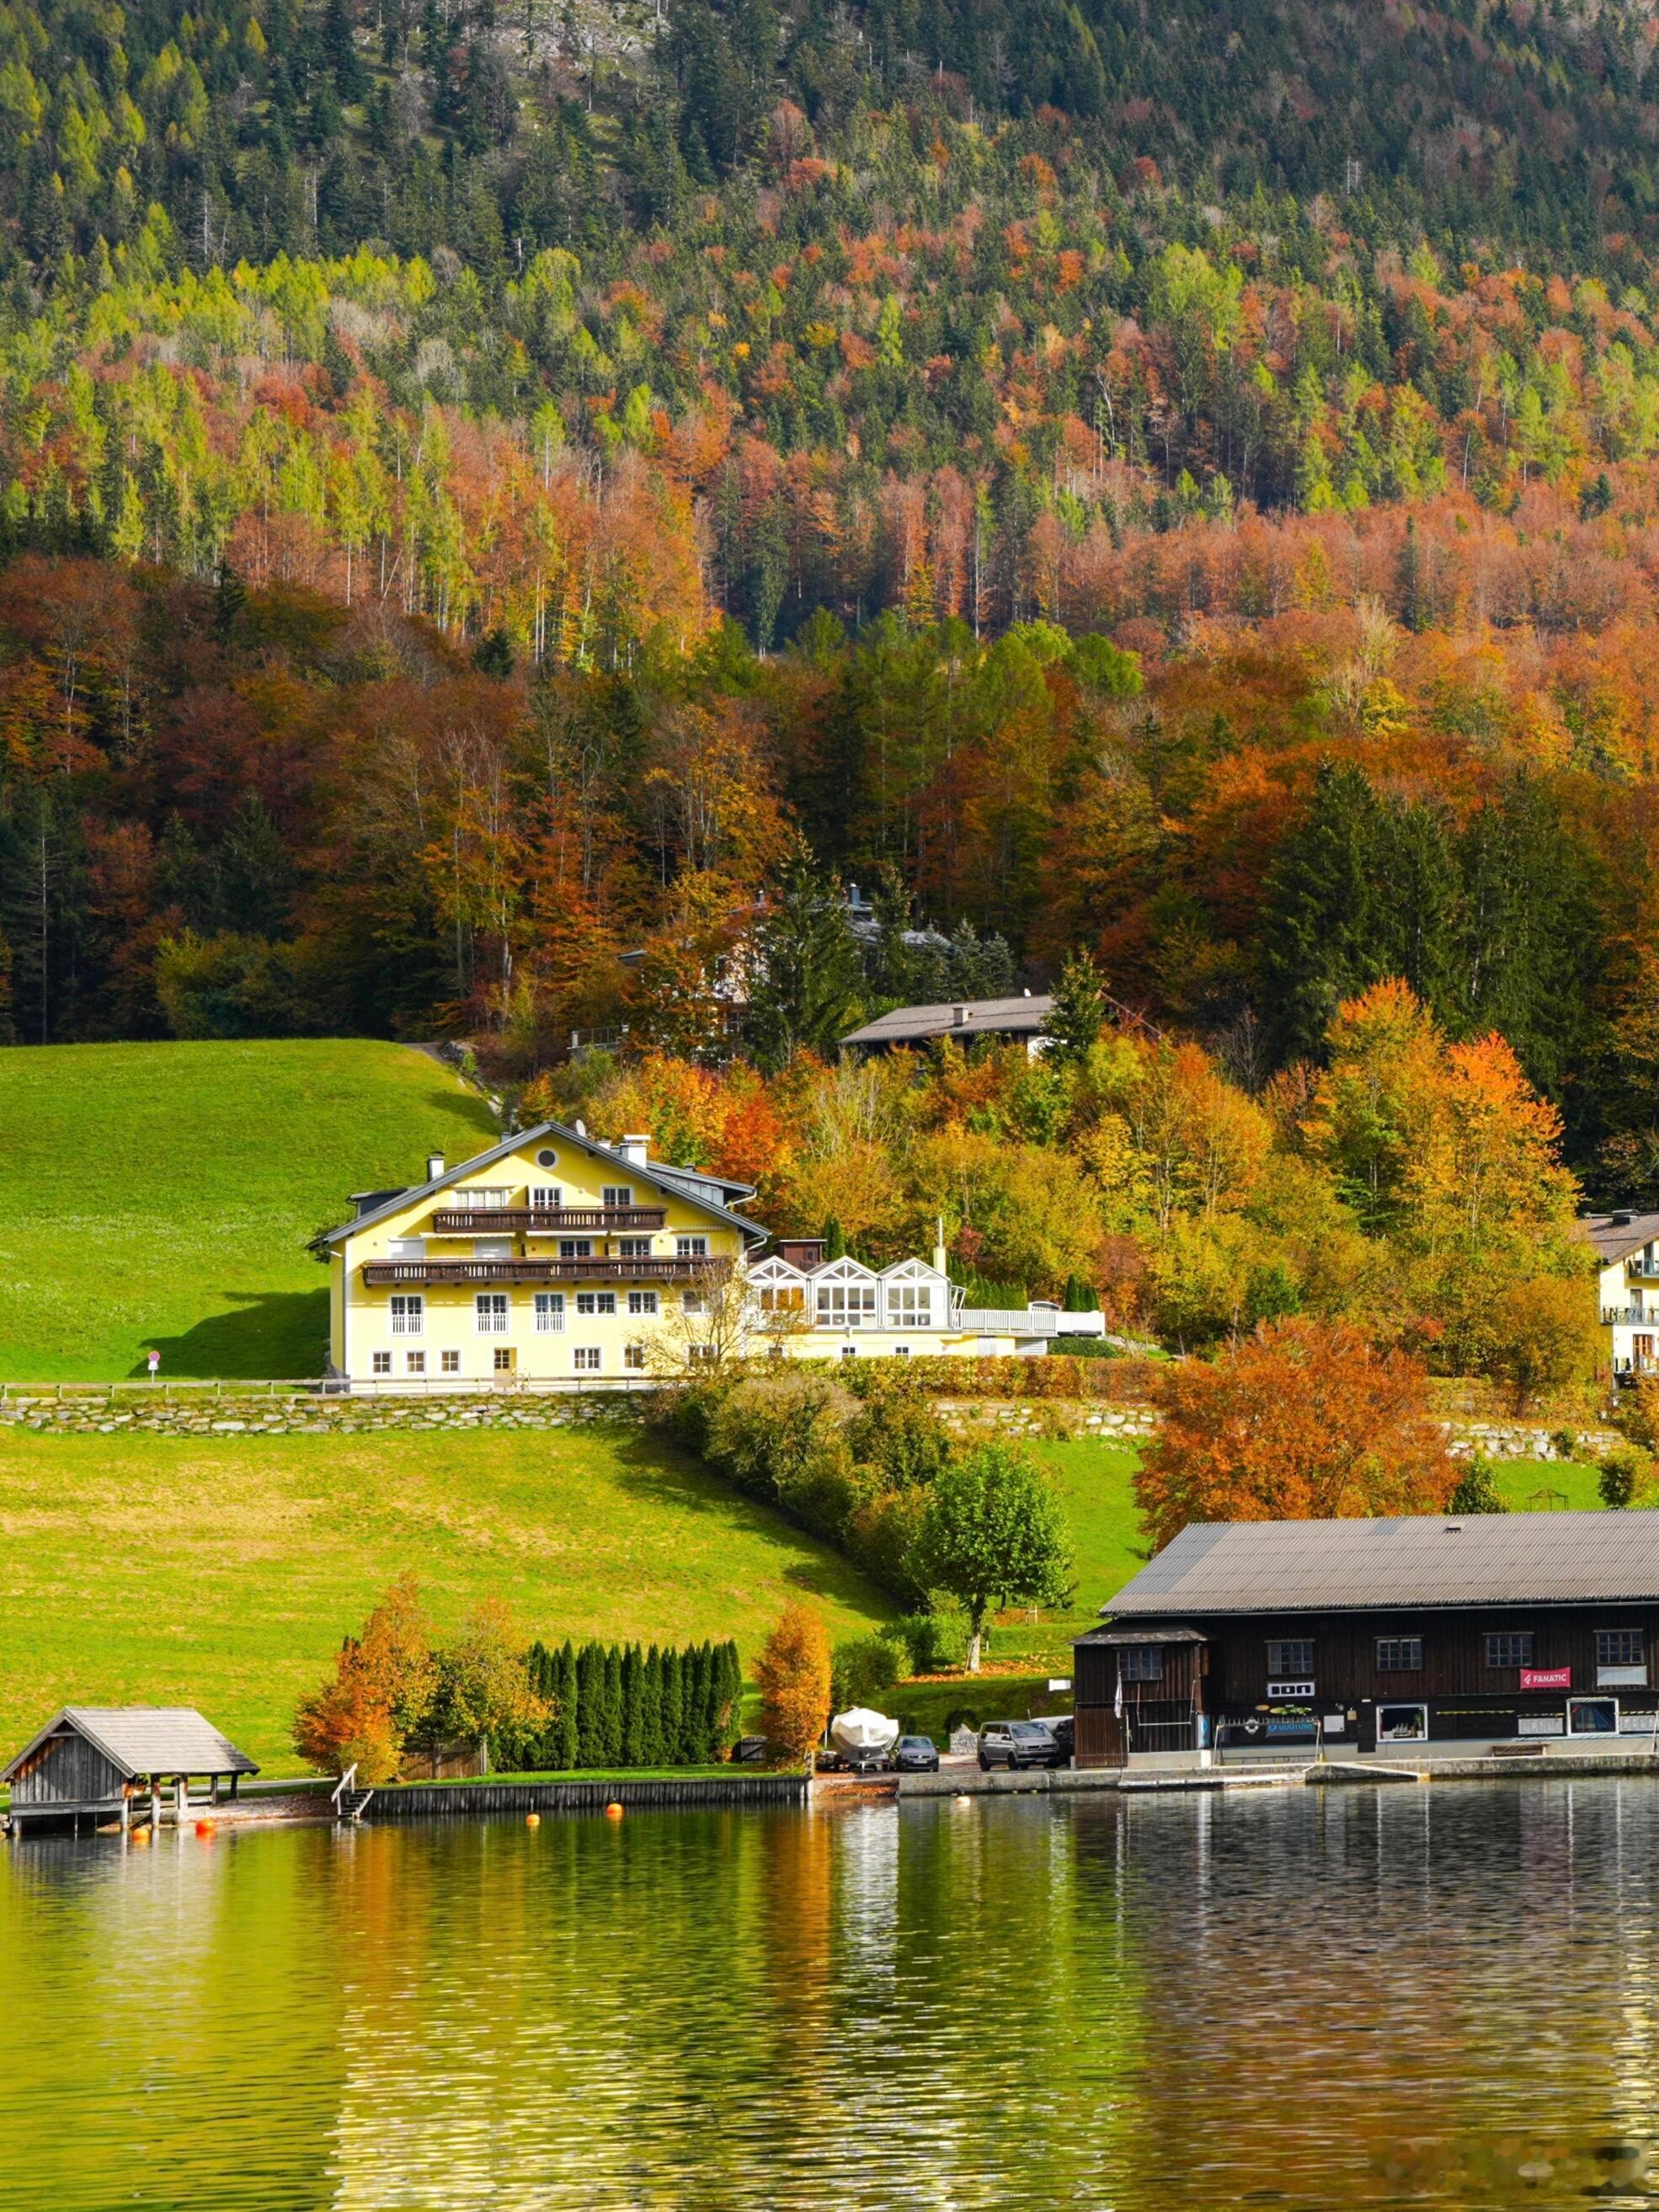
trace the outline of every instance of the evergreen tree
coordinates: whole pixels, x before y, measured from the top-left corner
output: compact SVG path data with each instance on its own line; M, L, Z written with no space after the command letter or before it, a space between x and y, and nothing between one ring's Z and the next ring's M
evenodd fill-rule
M606 1763L605 1723L605 1698L604 1648L594 1642L583 1645L576 1661L576 1766L584 1770L603 1769Z
M661 1764L671 1766L680 1763L679 1749L683 1716L681 1654L677 1648L665 1647L662 1656L660 1723Z
M622 1655L620 1675L621 1716L621 1765L634 1769L647 1763L641 1747L641 1657L639 1646L629 1644Z
M758 1063L770 1073L781 1069L802 1048L832 1057L841 1037L857 1024L861 1013L862 963L844 901L836 888L816 875L805 847L799 847L784 869L776 902L755 935L756 971L747 1020L749 1043Z
M568 1771L579 1765L578 1671L576 1654L572 1642L568 1638L558 1654L553 1690L556 1705L551 1732L550 1766L556 1771Z
M664 1765L661 1725L662 1682L662 1661L658 1647L653 1643L646 1653L641 1671L639 1735L641 1765L653 1768Z
M1085 949L1068 955L1053 996L1053 1005L1044 1024L1044 1035L1048 1038L1048 1058L1059 1066L1080 1065L1098 1040L1106 1019L1109 1003L1106 981L1091 953Z
M1265 884L1259 948L1266 1027L1271 1046L1280 1060L1320 1058L1329 1024L1339 1004L1385 974L1377 955L1387 918L1381 913L1379 868L1382 809L1369 781L1357 768L1325 762L1319 769L1309 811L1282 842Z
M844 1232L837 1218L831 1216L825 1218L821 1233L824 1249L823 1256L826 1261L846 1257L847 1248Z
M691 1765L702 1762L707 1731L708 1674L706 1646L688 1645L684 1655L682 1682L682 1715L678 1751L678 1764Z
M622 1650L614 1644L605 1649L602 1675L602 1718L599 1734L602 1748L600 1764L610 1770L621 1764L623 1754L623 1657Z

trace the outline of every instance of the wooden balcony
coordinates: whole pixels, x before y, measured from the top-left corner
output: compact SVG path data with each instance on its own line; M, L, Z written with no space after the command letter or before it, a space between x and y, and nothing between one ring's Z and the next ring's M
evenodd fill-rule
M664 1206L629 1206L524 1209L441 1209L434 1212L425 1225L428 1232L443 1237L512 1234L635 1233L660 1230L665 1223L666 1211Z
M672 1258L608 1258L551 1259L394 1261L365 1263L361 1276L366 1287L419 1288L429 1285L507 1285L515 1284L696 1283L711 1266L709 1261Z

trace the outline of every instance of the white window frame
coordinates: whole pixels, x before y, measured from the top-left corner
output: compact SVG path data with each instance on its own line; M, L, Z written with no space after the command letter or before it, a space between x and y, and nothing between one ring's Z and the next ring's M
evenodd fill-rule
M630 1290L628 1294L628 1310L630 1315L656 1316L659 1310L659 1294L653 1290Z
M395 1335L420 1335L423 1334L424 1299L422 1295L394 1293L390 1299L391 1332Z
M531 1210L538 1212L546 1212L558 1210L562 1204L562 1186L536 1185L530 1188L528 1195Z
M371 1371L374 1376L390 1376L392 1370L392 1353L388 1350L373 1352L371 1357Z
M1390 1699L1377 1701L1376 1711L1376 1733L1377 1744L1404 1742L1421 1743L1429 1740L1430 1720L1428 1703L1423 1700ZM1384 1713L1403 1714L1408 1712L1419 1716L1419 1726L1414 1729L1384 1729Z
M644 1344L635 1341L625 1345L623 1353L623 1367L627 1371L641 1372L645 1370L646 1362Z
M562 1238L560 1243L559 1255L562 1259L580 1259L592 1256L592 1242L591 1238Z
M484 1291L475 1294L475 1332L482 1337L510 1334L512 1316L510 1296L500 1291Z
M625 1259L644 1259L652 1256L653 1239L648 1236L629 1236L619 1237L617 1249L619 1257Z
M601 1203L605 1208L631 1207L635 1202L632 1185L605 1185L602 1187Z
M890 1319L895 1325L908 1327L932 1327L932 1285L912 1284L894 1284L888 1286L888 1310Z
M512 1344L495 1346L492 1354L492 1372L497 1374L516 1372L516 1350Z
M562 1333L565 1328L566 1300L562 1292L537 1292L534 1297L534 1328L538 1334Z
M707 1236L685 1234L676 1236L676 1256L681 1259L703 1259L708 1257L708 1243Z
M911 1347L908 1345L896 1345L893 1348L893 1357L910 1358L911 1354Z
M817 1296L819 1326L854 1328L877 1326L876 1285L854 1281L818 1285Z
M1620 1733L1620 1701L1616 1697L1598 1693L1568 1697L1566 1703L1566 1734L1571 1738L1597 1740L1616 1739ZM1591 1705L1612 1707L1613 1726L1611 1730L1595 1728L1583 1729L1575 1725L1575 1717L1580 1708Z
M578 1291L576 1295L576 1310L579 1316L614 1316L617 1312L616 1292L609 1291Z
M702 1316L706 1310L705 1300L701 1293L692 1291L683 1292L681 1303L682 1311L688 1316Z
M425 1376L426 1369L426 1352L422 1350L409 1350L405 1355L405 1372L410 1375Z
M458 1349L445 1349L441 1352L441 1372L458 1375L461 1369L461 1355Z
M603 1371L602 1358L602 1347L596 1346L577 1346L573 1348L573 1371L579 1373L598 1373Z

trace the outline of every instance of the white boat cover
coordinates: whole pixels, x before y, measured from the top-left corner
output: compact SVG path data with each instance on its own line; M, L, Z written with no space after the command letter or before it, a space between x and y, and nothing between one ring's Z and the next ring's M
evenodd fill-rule
M864 1756L890 1749L900 1733L897 1722L867 1709L855 1707L833 1718L830 1730L832 1741L844 1755Z

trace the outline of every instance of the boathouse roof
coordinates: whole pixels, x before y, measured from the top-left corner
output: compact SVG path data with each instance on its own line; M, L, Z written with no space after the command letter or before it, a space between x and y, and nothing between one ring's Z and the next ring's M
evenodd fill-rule
M1659 1511L1600 1510L1392 1519L1232 1522L1189 1525L1101 1609L1110 1619L1529 1603L1649 1602L1659 1601Z
M254 1774L258 1767L194 1708L62 1708L0 1773L0 1780L9 1781L53 1734L74 1732L93 1744L129 1780L154 1776Z

